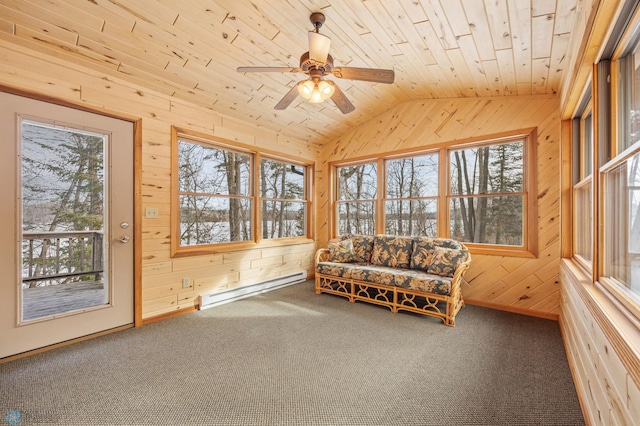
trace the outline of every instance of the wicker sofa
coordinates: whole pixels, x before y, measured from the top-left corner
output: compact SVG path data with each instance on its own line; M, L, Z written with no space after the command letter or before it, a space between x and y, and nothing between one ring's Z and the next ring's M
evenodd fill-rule
M455 316L464 305L461 289L461 278L470 265L471 257L466 246L458 241L440 238L395 236L389 235L350 235L329 243L328 248L320 248L315 255L315 290L317 294L326 293L347 297L351 302L362 301L389 307L394 314L401 310L409 311L440 318L449 326L455 326Z

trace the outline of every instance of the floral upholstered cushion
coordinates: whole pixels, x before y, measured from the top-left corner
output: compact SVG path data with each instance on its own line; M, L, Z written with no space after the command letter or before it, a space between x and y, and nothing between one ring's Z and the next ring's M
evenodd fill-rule
M373 283L389 285L444 295L449 295L451 291L451 278L428 274L423 271L371 265L361 265L351 270L350 278L361 281Z
M329 275L330 276L344 278L351 278L351 274L357 264L349 263L318 262L316 269L316 273L319 274Z
M329 261L339 263L350 263L356 261L356 256L354 250L353 243L351 239L346 239L336 242L330 242L328 246L330 253L330 257Z
M427 270L427 273L448 277L453 277L454 273L458 266L466 260L468 255L468 250L439 247L435 247L434 252Z
M408 268L410 262L413 245L411 237L399 237L383 235L377 235L374 239L374 244L370 262L375 265L400 268Z
M413 250L411 259L410 264L410 268L416 270L421 270L425 271L427 270L432 259L435 247L433 238L416 238L413 242Z
M341 238L344 240L348 239L352 241L353 245L353 249L355 254L355 262L370 263L371 255L374 243L374 237L370 235L345 235Z
M434 249L438 247L454 249L461 249L461 244L457 241L443 238L423 237L415 237L413 243L413 250L410 265L411 269L427 271L434 255Z
M401 269L389 267L377 266L361 263L343 263L319 262L316 269L316 273L344 279L352 279L365 282L390 285L432 293L445 295L449 295L451 291L451 286L452 278L428 274L426 272L407 269Z

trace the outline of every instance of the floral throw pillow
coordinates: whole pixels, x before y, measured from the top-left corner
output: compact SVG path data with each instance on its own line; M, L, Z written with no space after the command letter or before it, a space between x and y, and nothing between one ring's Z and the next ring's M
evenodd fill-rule
M353 243L350 239L346 239L338 242L330 242L328 246L330 253L330 257L329 261L337 263L347 263L354 262L356 258L354 251Z
M468 254L468 250L458 249L454 249L439 247L435 247L433 256L426 273L448 277L453 277L454 274L459 264L463 263L466 259Z
M374 239L374 244L371 259L371 264L389 267L408 268L410 263L411 253L413 245L411 237L406 237L382 235L377 235Z
M435 246L433 238L418 238L413 241L413 246L412 255L410 263L410 268L415 270L419 270L426 271L428 268L433 256Z

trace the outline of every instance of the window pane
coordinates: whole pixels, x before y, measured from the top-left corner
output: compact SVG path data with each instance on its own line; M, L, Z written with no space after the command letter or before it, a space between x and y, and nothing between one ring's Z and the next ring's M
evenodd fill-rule
M355 234L362 234L371 235L375 234L376 225L375 220L375 202L338 202L338 232L340 235Z
M266 239L277 238L297 237L306 235L306 204L301 202L290 202L271 200L263 200L262 205L262 238Z
M450 151L450 187L451 194L457 195L468 194L483 194L513 192L522 192L524 183L524 141L520 140L516 142L459 150Z
M592 204L592 190L591 179L587 183L580 186L575 189L574 218L576 237L575 247L574 252L585 260L590 262L592 259L592 234L593 230L592 225L593 221L592 216L593 205Z
M342 167L337 167L338 185L337 191L339 200L366 200L375 199L377 195L377 163L371 163L354 166Z
M633 48L631 53L620 59L619 65L620 73L620 80L619 95L620 105L619 124L621 137L618 153L631 146L640 139L640 43Z
M404 198L438 196L438 154L426 155L400 159L388 160L385 163L386 167L387 191L386 198Z
M450 234L451 238L466 242L516 246L523 246L523 215L524 195L519 195L502 196L466 197L452 198L450 202Z
M22 223L20 236L21 248L22 295L21 320L25 321L58 315L76 310L102 305L109 302L110 293L105 276L105 252L104 225L107 221L108 211L105 207L105 164L109 138L104 134L88 132L79 128L57 127L49 123L21 120L20 154ZM63 289L64 297L47 298L47 287L58 286ZM81 288L91 289L91 298L81 295Z
M190 195L180 195L180 213L181 245L187 246L192 245L251 240L251 200L247 199Z
M593 167L593 127L592 114L590 111L584 119L584 124L582 129L583 137L581 145L582 156L581 163L581 178L589 177L592 173Z
M389 234L399 235L420 236L431 236L435 237L437 234L437 199L428 199L426 200L394 200L386 202L386 223L385 232Z
M250 196L250 172L251 168L250 155L202 145L186 141L179 141L178 151L179 173L179 191L184 192L191 192L211 194L239 195Z
M605 189L604 198L605 214L604 221L604 233L605 237L604 252L604 275L613 278L633 296L640 302L640 152L604 174L604 180Z
M296 199L301 200L306 198L304 197L306 167L295 165L273 160L262 159L260 165L261 180L260 181L260 189L261 197L265 198L288 199Z

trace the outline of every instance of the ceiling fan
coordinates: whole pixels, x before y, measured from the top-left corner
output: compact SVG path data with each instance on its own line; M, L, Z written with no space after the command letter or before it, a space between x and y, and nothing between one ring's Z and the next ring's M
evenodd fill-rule
M356 109L338 86L332 80L324 80L329 75L339 78L390 84L394 82L394 70L347 67L334 67L332 57L329 53L331 39L327 36L320 34L319 29L325 21L324 14L317 12L310 15L310 20L315 30L308 32L309 50L300 57L300 64L298 68L286 67L238 67L237 71L242 73L251 72L300 72L306 74L308 78L297 83L280 101L274 108L278 110L285 110L299 94L313 104L322 102L330 98L344 115Z

